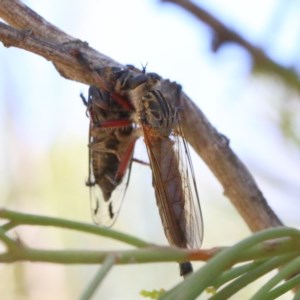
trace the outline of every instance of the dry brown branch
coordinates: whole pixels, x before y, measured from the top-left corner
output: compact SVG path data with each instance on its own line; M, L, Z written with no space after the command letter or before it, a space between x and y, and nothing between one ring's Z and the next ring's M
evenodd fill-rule
M85 43L66 34L48 22L17 0L0 0L0 17L13 27L0 22L0 39L5 46L14 46L37 54L49 60L54 64L61 75L69 79L96 86L103 87L103 79L93 71L97 68L117 66L118 68L122 65L91 48ZM268 205L264 197L247 169L230 148L228 139L217 131L209 122L199 108L184 93L180 105L182 109L181 119L184 133L187 140L206 163L221 183L227 196L233 203L253 232L269 227L283 225ZM84 60L88 65L78 58L78 53Z
M216 51L226 43L234 43L242 47L250 54L253 61L253 67L255 70L265 72L277 76L288 86L293 87L296 91L300 92L300 85L299 74L292 68L287 68L279 64L264 53L263 49L255 46L249 41L238 33L231 29L211 14L201 7L188 0L160 0L163 2L168 2L173 3L181 7L193 15L199 20L209 26L213 31L212 51Z

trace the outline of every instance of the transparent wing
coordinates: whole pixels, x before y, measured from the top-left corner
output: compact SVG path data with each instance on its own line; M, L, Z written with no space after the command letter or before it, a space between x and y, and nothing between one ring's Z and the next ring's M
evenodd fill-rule
M134 141L129 138L119 142L117 149L118 150L107 148L108 141L111 142L112 136L106 131L102 138L95 140L90 134L89 153L89 176L87 184L90 188L91 213L94 221L97 224L109 227L114 224L119 214L126 192L130 178L132 159L132 154L134 145Z
M90 203L92 219L96 224L104 226L109 227L113 226L117 219L119 215L123 201L125 197L126 191L129 184L130 177L131 167L129 167L121 182L117 185L115 189L112 193L108 201L105 201L103 195L102 191L99 185L97 184L90 186Z
M168 137L162 136L158 129L151 128L146 125L142 125L144 138L148 153L151 167L153 174L153 184L155 191L157 202L165 233L169 243L181 247L200 248L203 235L203 225L198 193L195 180L191 159L185 139L177 134L172 134Z
M176 134L174 134L174 148L178 163L179 163L179 170L181 174L182 178L182 187L184 191L185 199L185 209L186 231L186 235L187 241L189 248L195 249L199 249L201 247L203 236L203 221L201 209L199 196L192 162L190 154L189 147L184 137L179 123L177 127Z

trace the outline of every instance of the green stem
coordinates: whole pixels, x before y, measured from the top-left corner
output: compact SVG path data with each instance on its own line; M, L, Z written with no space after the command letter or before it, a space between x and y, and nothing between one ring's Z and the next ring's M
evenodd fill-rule
M17 226L21 225L50 226L57 227L74 230L94 234L111 238L131 245L137 247L146 247L152 245L154 245L133 236L116 231L109 228L101 227L95 225L58 218L36 215L21 213L3 209L0 209L0 218L7 219L11 221L13 225Z
M300 257L297 257L281 268L279 272L262 287L252 298L257 300L262 299L266 299L263 297L266 297L268 293L274 286L280 282L280 281L285 280L290 276L297 272L299 272L300 266Z
M300 275L298 275L285 282L279 286L270 291L266 296L267 298L264 299L276 299L285 293L292 290L292 289L300 284Z
M247 264L235 267L224 272L219 276L213 284L214 288L217 289L223 285L224 284L244 274L249 272L258 267L264 262L262 261L258 262L254 262L248 263Z
M15 222L10 221L6 223L1 226L2 230L7 231L11 230L12 228L16 227L17 224L13 223Z
M187 259L185 250L167 247L159 247L145 248L133 250L113 251L97 251L63 250L47 250L35 249L19 246L18 251L9 252L0 254L0 262L13 262L20 261L43 262L66 264L98 264L104 262L108 255L115 257L115 264L122 264L149 263L158 262L172 262L176 261L181 262L188 260Z
M265 274L278 267L295 257L297 254L286 254L267 260L254 269L246 273L229 284L221 290L216 294L209 299L213 300L219 300L228 299L238 291L252 282L259 278Z
M7 236L5 230L2 229L4 228L0 228L0 240L2 240L6 247L10 250L14 250L17 246L17 245L16 241L15 241Z
M100 284L107 274L114 264L115 262L115 257L111 255L108 255L104 261L102 266L96 274L92 281L88 286L82 295L80 299L81 300L87 300L91 299L91 298L96 291Z
M300 300L300 289L298 289L293 298L293 300Z
M222 251L215 256L205 265L199 270L190 276L183 282L179 284L159 298L161 300L167 300L186 299L184 300L194 299L208 287L223 271L227 269L239 260L239 258L244 251L263 241L268 240L285 237L291 237L300 238L300 232L296 229L284 227L278 227L261 231L229 248Z
M290 253L292 248L293 249L297 250L300 246L300 238L295 238L294 236L292 237L287 237L270 241L266 241L266 242L255 245L251 248L247 249L240 255L240 259L246 261L255 259L256 260L265 259L279 255L286 254Z

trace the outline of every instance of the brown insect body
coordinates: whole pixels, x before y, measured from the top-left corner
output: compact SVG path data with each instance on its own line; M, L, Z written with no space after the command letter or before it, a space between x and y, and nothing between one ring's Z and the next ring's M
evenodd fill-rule
M181 87L175 83L168 80L163 80L156 74L137 73L135 69L129 69L123 70L107 68L100 70L101 74L113 87L105 97L95 96L97 92L91 91L90 111L91 119L90 142L90 157L93 179L89 179L89 185L98 185L102 190L105 201L111 201L111 194L122 179L131 159L134 142L139 134L143 136L146 145L153 176L153 182L157 203L165 234L170 244L184 248L200 248L202 240L203 230L201 211L192 165L187 145L181 131L179 115L180 110L173 103L177 103L181 93ZM182 276L193 271L190 262L180 264ZM128 122L126 127L120 129L120 120ZM110 217L114 216L111 204L108 208ZM131 105L124 110L123 100ZM98 211L102 209L96 206L94 210ZM107 128L102 127L106 122ZM115 123L111 120L119 121Z
M90 118L89 149L89 177L87 183L91 188L94 195L91 197L93 214L95 222L107 225L111 225L115 218L116 210L121 204L123 194L118 196L117 203L112 202L112 194L124 179L125 174L130 167L131 163L133 149L136 138L134 126L129 119L129 112L120 105L112 98L110 93L105 91L100 90L92 85L89 90L89 97L87 102L82 96L87 107ZM125 181L123 189L127 189L128 181Z
M163 80L155 74L150 74L147 81L140 84L128 92L128 96L135 110L134 120L141 128L148 153L153 176L153 185L155 192L160 215L166 236L170 244L184 248L200 248L203 234L203 229L202 218L197 189L195 185L193 170L187 145L183 137L178 136L180 132L182 136L179 117L179 109L173 105L181 94L181 87L175 83L168 80ZM187 262L181 264L181 275L184 275L192 271L191 263Z

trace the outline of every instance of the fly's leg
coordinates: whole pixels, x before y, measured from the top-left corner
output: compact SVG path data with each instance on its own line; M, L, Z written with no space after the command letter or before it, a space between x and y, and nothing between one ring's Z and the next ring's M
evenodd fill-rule
M144 165L149 167L151 165L149 163L139 159L135 158L133 158L133 161L139 164Z
M128 146L124 153L122 157L119 157L120 161L120 164L118 169L116 173L115 180L117 181L121 179L124 176L127 169L132 160L133 152L136 140L137 140L137 137L135 137Z
M96 126L96 128L100 128L98 129L104 128L102 129L109 128L120 128L127 127L132 125L132 122L130 120L126 119L120 119L118 120L108 120L101 122L101 124Z

